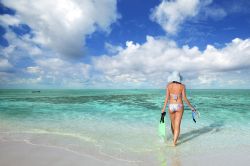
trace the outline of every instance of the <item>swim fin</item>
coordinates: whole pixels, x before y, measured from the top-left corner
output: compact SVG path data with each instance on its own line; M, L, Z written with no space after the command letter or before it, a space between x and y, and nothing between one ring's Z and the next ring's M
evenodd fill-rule
M164 123L164 118L166 114L166 112L162 112L161 115L160 123Z
M159 123L158 129L158 133L160 137L164 140L166 135L166 124L164 123Z
M195 112L193 110L192 114L192 118L195 123L196 123L195 116Z
M197 111L192 111L192 118L195 123L196 123L196 117L200 118L198 117L200 117L200 113Z

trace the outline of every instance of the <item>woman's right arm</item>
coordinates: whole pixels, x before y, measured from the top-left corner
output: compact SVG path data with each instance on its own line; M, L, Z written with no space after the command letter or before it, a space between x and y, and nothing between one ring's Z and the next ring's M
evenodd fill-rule
M186 89L184 84L183 87L182 93L183 99L191 109L193 111L195 111L194 107L192 106L186 96Z

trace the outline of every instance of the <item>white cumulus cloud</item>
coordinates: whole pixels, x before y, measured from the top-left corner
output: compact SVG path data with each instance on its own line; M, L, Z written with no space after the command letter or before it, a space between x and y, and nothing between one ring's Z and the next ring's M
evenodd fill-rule
M80 83L85 81L85 80L89 79L89 72L91 67L90 65L79 62L80 63L73 63L57 58L45 58L47 59L42 59L36 60L36 66L30 66L26 69L29 73L37 75L37 77L41 77L41 79L45 84L49 84L63 86L68 86L72 82L76 82Z
M3 71L9 69L13 67L9 62L8 59L0 58L0 71Z
M185 79L195 79L202 84L209 84L216 80L218 73L242 70L250 70L250 39L243 40L238 38L235 39L224 47L219 49L209 44L204 51L199 50L198 47L190 47L186 45L179 47L174 41L164 38L155 38L147 35L147 41L143 44L134 43L131 41L127 42L126 47L121 50L114 56L105 55L93 59L93 62L95 69L103 73L109 81L118 82L148 82L152 85L166 83L166 79L169 73L175 70L184 73L184 81L186 76L189 76Z
M177 32L180 25L182 23L187 19L196 15L197 15L199 9L200 1L198 0L179 0L171 1L163 0L153 11L151 16L152 20L153 20L160 24L165 31L171 34L175 34Z
M0 15L0 21L1 25L5 25L7 28L8 25L17 26L19 23L20 25L20 20L17 18L7 14L2 14L4 15Z
M0 17L0 21L8 26L9 25L14 25L19 23L26 24L31 27L33 36L31 40L36 43L42 46L46 47L55 51L61 54L69 56L78 56L83 55L84 45L86 36L89 35L98 30L106 31L107 33L110 29L110 25L120 16L117 12L116 5L116 0L97 0L99 1L91 0L44 0L40 1L20 0L17 1L13 0L2 0L1 2L6 6L15 10L17 14L9 16L5 15Z
M203 20L203 21L209 18L211 18L214 20L219 20L227 16L227 12L221 7L217 5L214 5L213 0L162 0L162 2L152 10L152 12L150 16L151 19L161 25L161 26L167 33L171 34L175 34L181 29L181 25L186 21L190 21L199 22L199 20Z

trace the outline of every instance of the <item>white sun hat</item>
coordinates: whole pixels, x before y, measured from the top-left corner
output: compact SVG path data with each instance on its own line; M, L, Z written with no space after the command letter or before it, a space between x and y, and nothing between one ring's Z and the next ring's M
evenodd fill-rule
M178 71L173 71L168 77L168 82L173 82L174 81L181 82L182 81L182 77Z

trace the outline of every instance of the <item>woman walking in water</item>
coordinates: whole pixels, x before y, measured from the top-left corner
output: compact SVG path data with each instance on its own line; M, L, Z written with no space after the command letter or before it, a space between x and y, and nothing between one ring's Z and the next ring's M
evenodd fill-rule
M186 92L185 85L181 83L181 78L180 73L175 71L168 77L168 82L169 82L166 88L166 96L163 109L162 110L162 116L165 116L165 110L169 99L169 106L168 110L171 122L171 128L173 136L173 145L176 146L178 138L180 133L180 129L181 121L184 110L183 99L191 109L192 111L196 111L195 109L190 103L186 96Z

